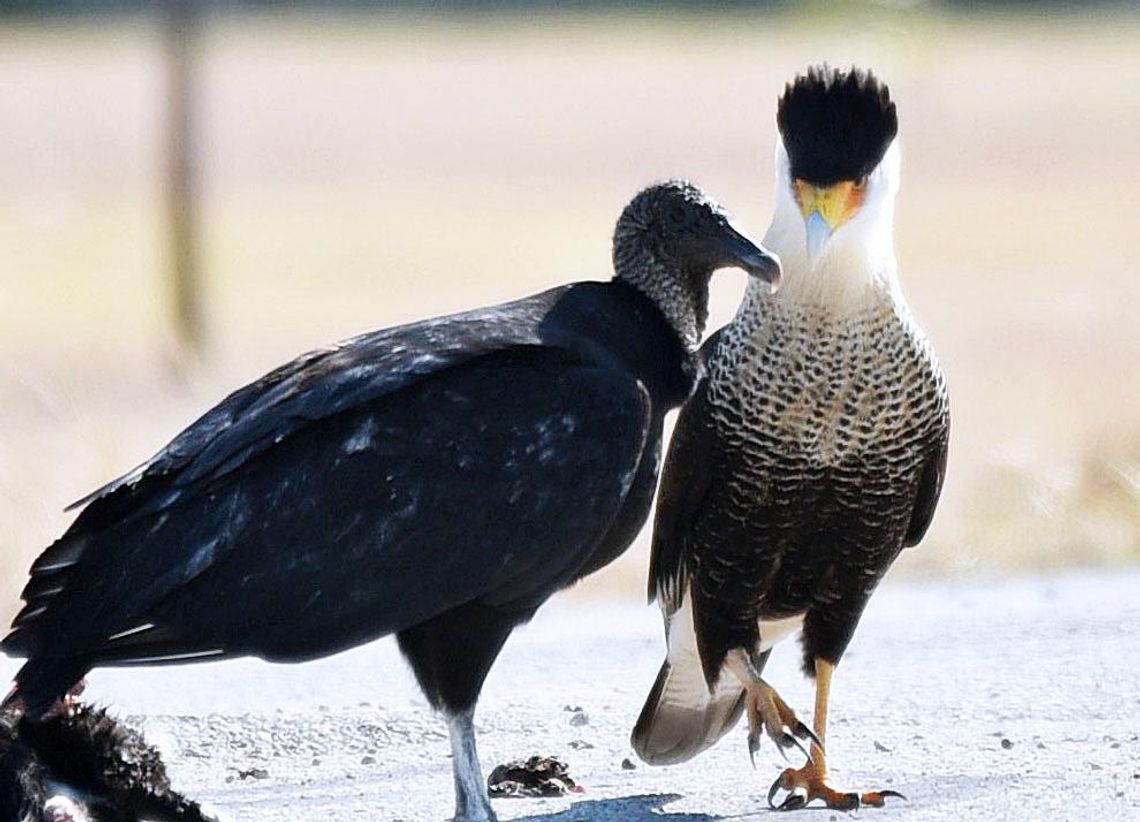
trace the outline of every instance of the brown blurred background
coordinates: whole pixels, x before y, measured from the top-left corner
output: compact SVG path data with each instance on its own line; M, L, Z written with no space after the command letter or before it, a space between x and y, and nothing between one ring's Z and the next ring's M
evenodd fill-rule
M365 330L519 296L567 281L609 277L609 231L628 197L655 178L685 175L702 184L761 236L771 210L775 101L785 82L813 61L870 66L889 82L900 109L904 170L896 232L904 288L950 374L954 423L950 470L943 504L925 544L907 553L894 574L954 574L1140 561L1140 14L1118 6L1002 12L899 3L716 12L498 9L492 13L208 10L194 44L204 345L189 356L172 329L164 162L168 90L161 16L145 9L108 15L0 15L0 615L12 613L29 561L71 521L61 507L144 459L225 394L300 351ZM641 596L647 556L645 535L625 558L584 585L580 596ZM715 283L713 327L732 316L743 277L725 272Z

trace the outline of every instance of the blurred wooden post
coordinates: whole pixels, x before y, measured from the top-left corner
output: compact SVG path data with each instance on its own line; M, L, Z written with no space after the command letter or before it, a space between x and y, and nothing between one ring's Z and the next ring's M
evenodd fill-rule
M197 178L195 68L197 53L196 44L200 6L199 0L165 0L164 36L167 77L166 141L167 209L169 224L169 284L176 335L183 354L198 355L204 343L205 327L203 315L198 250L198 183Z

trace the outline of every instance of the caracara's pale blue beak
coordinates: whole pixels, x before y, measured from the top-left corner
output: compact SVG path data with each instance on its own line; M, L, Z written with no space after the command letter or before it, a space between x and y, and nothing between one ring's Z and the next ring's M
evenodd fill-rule
M832 228L827 221L819 211L813 211L805 221L806 241L806 248L811 263L813 267L817 264L825 248L833 233Z

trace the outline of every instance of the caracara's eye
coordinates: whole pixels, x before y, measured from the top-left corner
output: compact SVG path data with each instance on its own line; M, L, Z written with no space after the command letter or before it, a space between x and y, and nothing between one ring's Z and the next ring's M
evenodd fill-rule
M867 182L867 175L863 175L855 181L853 186L854 190L859 191L863 190L866 186Z

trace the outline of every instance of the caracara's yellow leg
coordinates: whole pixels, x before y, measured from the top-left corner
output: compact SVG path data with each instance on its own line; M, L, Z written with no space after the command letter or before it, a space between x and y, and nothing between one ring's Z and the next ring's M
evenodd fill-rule
M817 799L822 799L828 808L843 810L855 809L861 805L882 806L886 797L902 797L900 793L891 790L873 791L861 793L837 790L830 782L823 744L825 740L831 680L835 669L835 664L817 658L815 662L816 682L816 696L813 722L816 740L812 746L812 755L806 765L798 769L786 769L770 788L768 798L770 806L782 810L792 810L800 808ZM773 801L779 790L789 791L788 795L779 806Z

